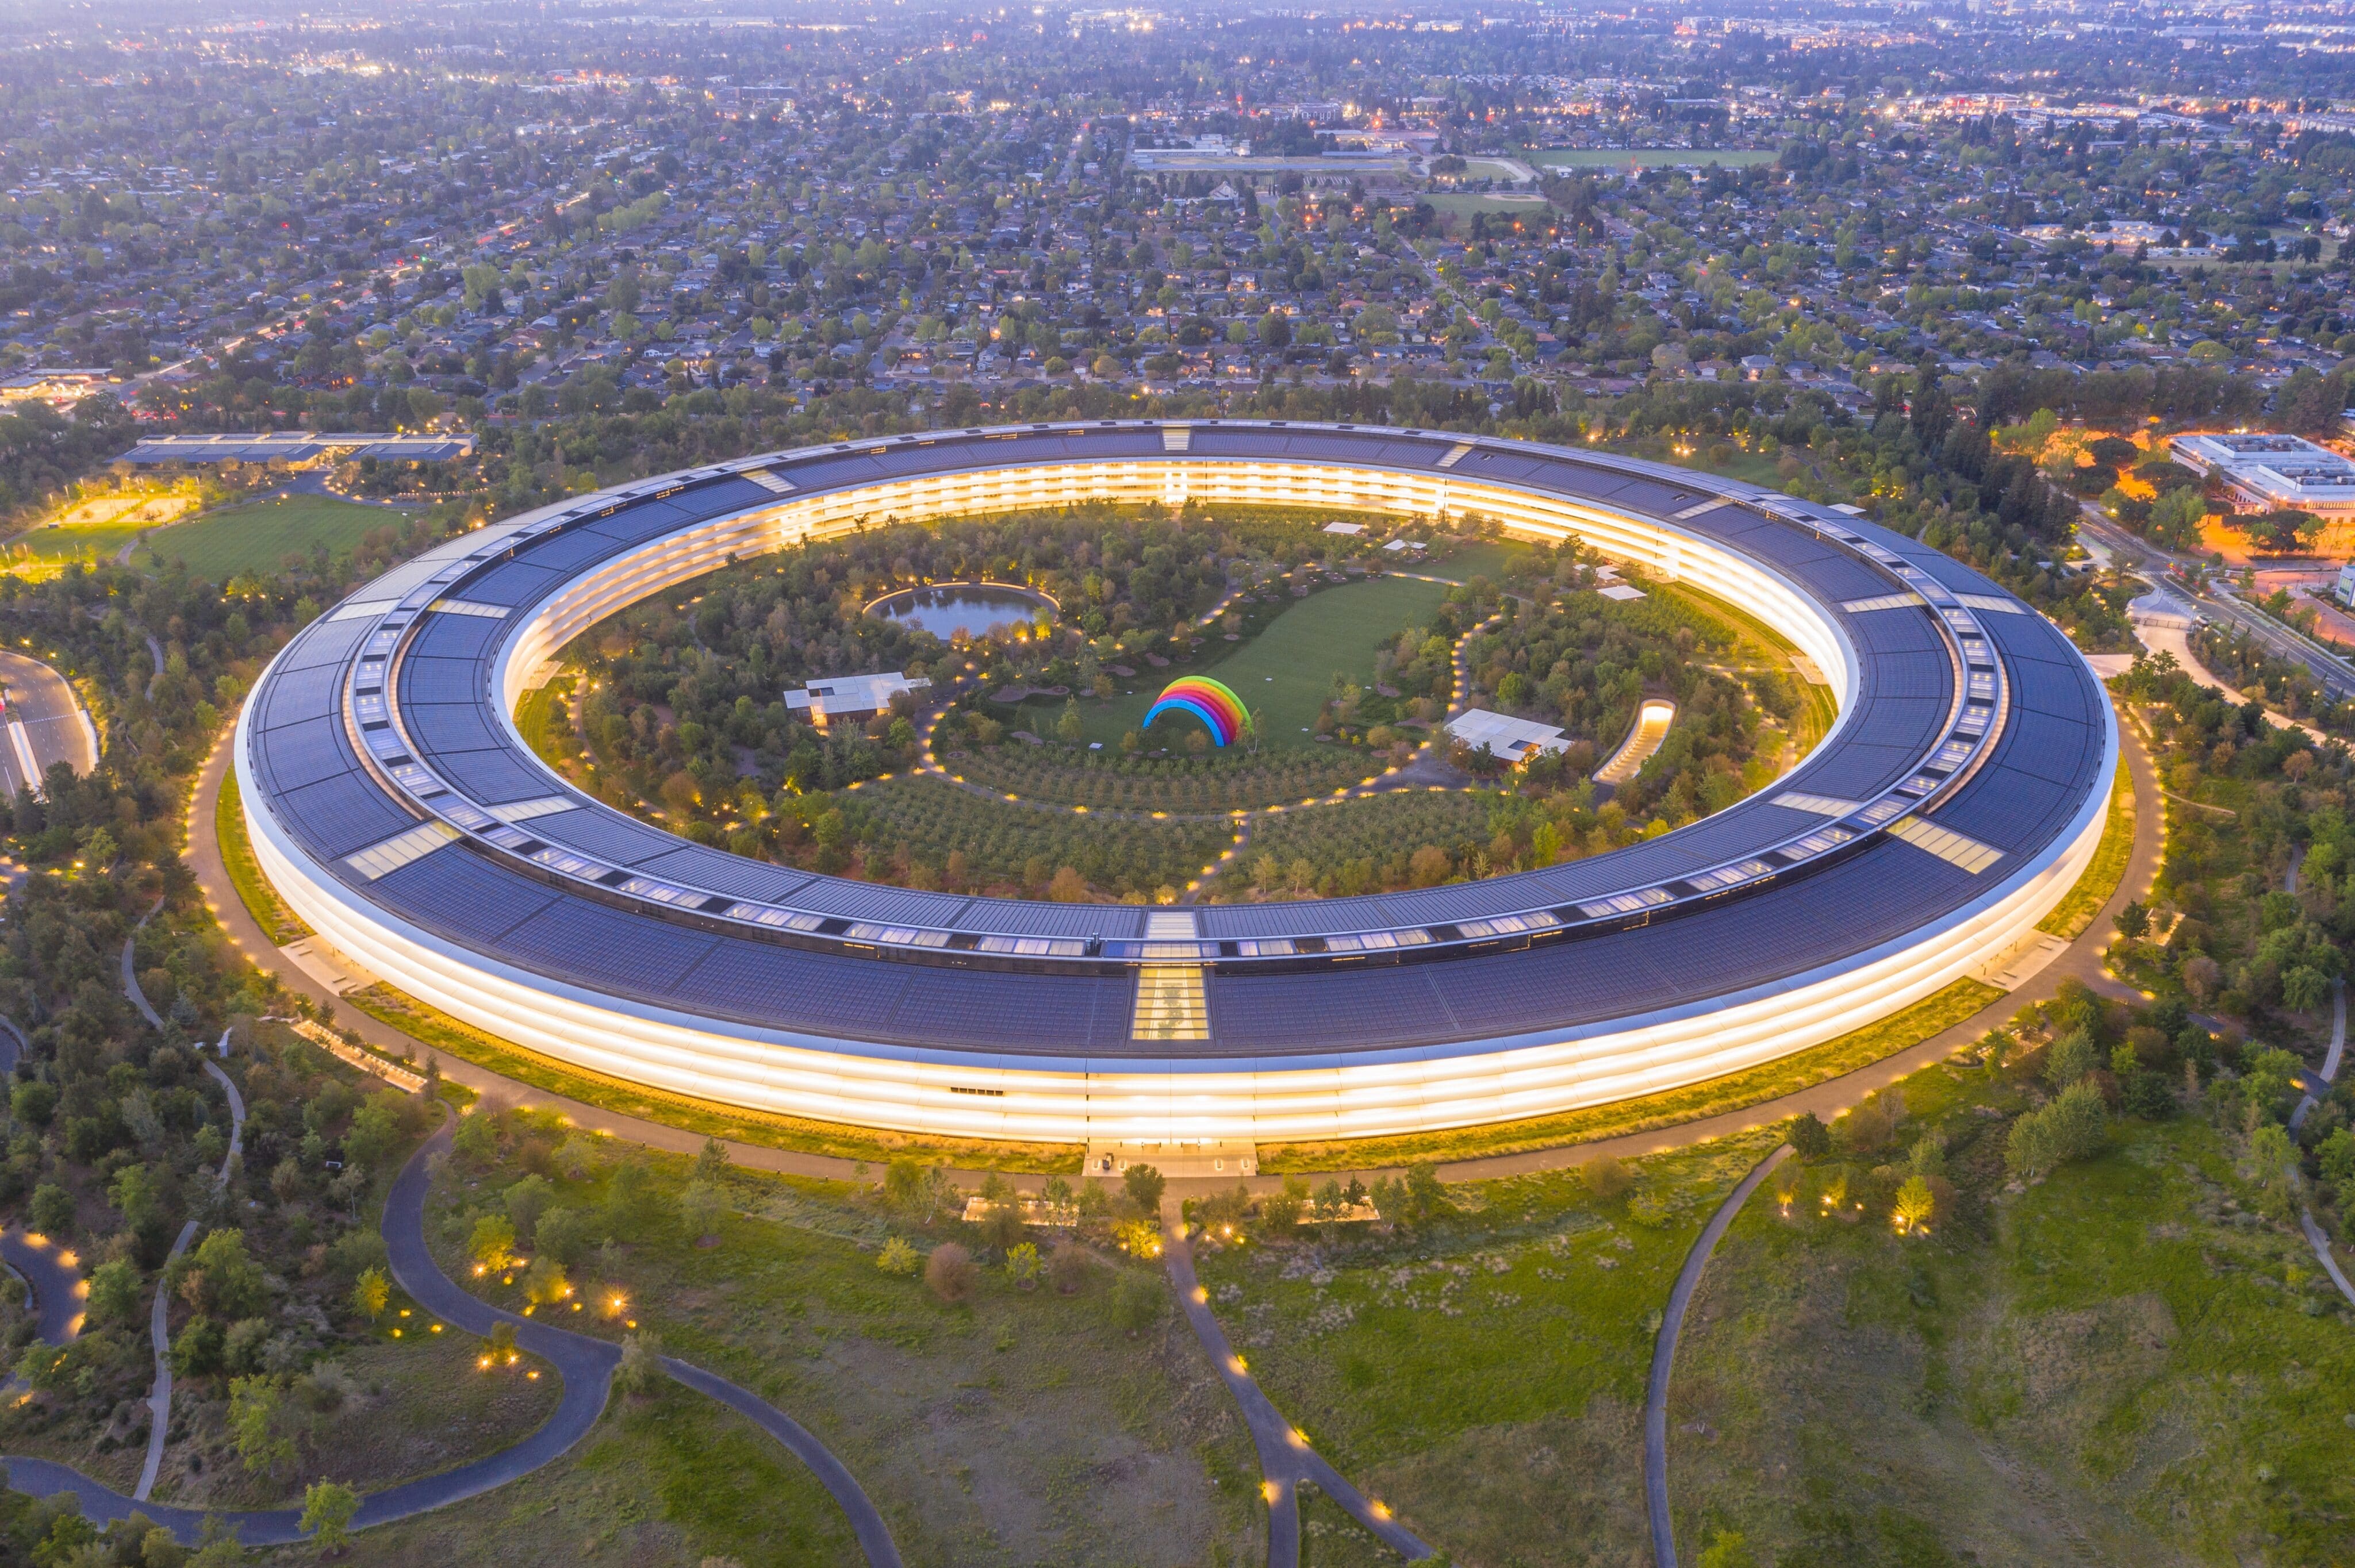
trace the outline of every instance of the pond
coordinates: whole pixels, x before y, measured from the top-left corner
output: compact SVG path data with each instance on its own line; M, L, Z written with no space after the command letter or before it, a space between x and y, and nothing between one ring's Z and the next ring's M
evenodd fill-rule
M1000 584L947 584L900 590L880 598L867 607L867 613L926 630L946 642L960 630L975 639L1056 616L1056 606L1045 596L1021 588Z

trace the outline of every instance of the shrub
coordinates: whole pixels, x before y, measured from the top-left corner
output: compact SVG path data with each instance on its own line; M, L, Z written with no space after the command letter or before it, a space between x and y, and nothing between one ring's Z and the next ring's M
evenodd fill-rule
M1085 1284L1094 1264L1093 1256L1087 1248L1073 1240L1066 1239L1058 1245L1049 1256L1047 1264L1048 1277L1059 1294L1075 1295Z
M568 1267L578 1266L591 1245L596 1220L590 1213L570 1207L560 1206L549 1209L538 1219L536 1243L539 1255L552 1257Z
M641 1395L648 1393L666 1374L661 1363L662 1347L659 1336L651 1330L625 1335L613 1378L613 1385L625 1394Z
M1286 1176L1280 1192L1265 1195L1260 1202L1262 1228L1272 1236L1287 1236L1293 1234L1311 1195L1307 1183L1297 1176Z
M1024 1242L1007 1250L1005 1264L1007 1273L1018 1288L1029 1290L1034 1288L1042 1272L1041 1259L1035 1244Z
M1608 1156L1595 1156L1578 1167L1580 1177L1588 1192L1599 1201L1610 1202L1625 1194L1631 1184L1631 1176L1619 1161Z
M1130 1269L1122 1272L1115 1289L1113 1306L1114 1319L1132 1337L1152 1326L1160 1317L1166 1305L1166 1294L1157 1279L1144 1271Z
M878 1255L878 1266L883 1273L902 1277L913 1276L923 1266L923 1256L904 1239L895 1236L887 1240Z
M2007 1168L2015 1180L2037 1180L2068 1160L2085 1157L2100 1149L2106 1136L2106 1113L2101 1095L2094 1084L2080 1079L2047 1106L2020 1117L2014 1124L2006 1145Z
M964 1301L971 1295L977 1282L978 1272L968 1251L957 1244L950 1243L934 1249L926 1261L924 1273L927 1284L943 1302L954 1304Z
M567 1298L573 1293L563 1266L552 1257L543 1255L534 1259L523 1280L527 1299L538 1306L551 1306Z
M171 1358L175 1371L181 1376L191 1377L208 1375L220 1370L228 1335L223 1325L203 1313L198 1313L188 1321L172 1345Z
M986 1245L1001 1252L1009 1252L1023 1243L1027 1231L1017 1199L1010 1197L1005 1201L996 1203L986 1211L980 1224L980 1233Z

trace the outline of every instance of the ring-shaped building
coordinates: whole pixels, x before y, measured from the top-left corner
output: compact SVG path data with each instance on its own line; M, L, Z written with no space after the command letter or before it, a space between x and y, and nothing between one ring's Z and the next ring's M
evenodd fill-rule
M943 431L839 443L690 470L587 496L465 534L377 578L293 638L257 683L236 727L234 762L255 857L292 909L352 962L453 1016L550 1058L669 1092L785 1115L961 1137L1106 1142L1259 1141L1385 1135L1542 1115L1668 1089L1754 1066L1866 1025L1968 976L1997 973L2088 865L2103 830L2119 739L2106 694L2062 632L1968 567L1855 516L1726 479L1572 449L1409 429L1248 421L1105 421ZM1189 501L1452 517L1474 512L1526 538L1570 536L1740 606L1797 646L1838 701L1836 725L1791 773L1750 799L1678 831L1593 859L1476 882L1345 899L1154 908L1001 900L855 882L753 861L685 841L592 800L543 767L514 726L513 708L572 637L627 605L727 564L873 524L1106 501L1178 506Z

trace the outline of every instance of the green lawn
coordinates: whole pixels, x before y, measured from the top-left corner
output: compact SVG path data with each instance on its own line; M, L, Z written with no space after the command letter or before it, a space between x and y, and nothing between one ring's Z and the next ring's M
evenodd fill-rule
M1543 218L1550 208L1543 197L1533 192L1508 193L1435 193L1422 198L1438 211L1467 216L1476 213L1493 213L1527 216L1534 220Z
M303 494L227 508L151 535L149 548L166 562L185 561L194 577L224 583L241 571L273 571L289 554L308 556L314 544L325 544L331 555L348 555L368 531L404 521L404 514L310 494ZM143 550L133 558L144 561L148 552Z
M1376 652L1408 626L1423 623L1443 603L1447 590L1443 585L1395 577L1330 587L1277 613L1260 634L1212 663L1157 670L1140 666L1132 694L1082 706L1085 739L1113 746L1140 721L1161 689L1182 673L1206 674L1231 687L1253 716L1262 746L1310 745L1310 732L1337 671L1361 685L1372 682ZM1020 711L1025 725L1049 735L1062 705L1058 701L1034 701ZM1174 737L1179 722L1164 721Z
M600 1309L618 1289L640 1330L658 1332L666 1351L755 1390L810 1428L847 1467L884 1516L910 1568L1022 1568L1049 1563L1130 1568L1238 1568L1263 1531L1250 1445L1231 1400L1167 1298L1160 1271L1093 1250L1076 1292L1017 1288L996 1249L954 1219L911 1226L850 1185L730 1172L720 1181L730 1210L707 1246L681 1226L677 1204L689 1171L686 1160L646 1159L646 1198L634 1213L615 1199L622 1149L604 1142L595 1168L557 1166L554 1203L590 1213L618 1243L587 1249L572 1275L590 1306L564 1325L615 1338L624 1329ZM746 1544L650 1552L645 1562L692 1565L720 1551L752 1563L835 1561L823 1550L789 1551L793 1519L781 1519L773 1544L725 1490L705 1510L693 1504L694 1489L751 1471L726 1451L707 1455L690 1442L659 1443L660 1426L610 1447L616 1499L629 1497L637 1464L651 1461L676 1479L680 1521L702 1536L749 1526ZM475 1214L544 1159L511 1149L486 1169L456 1157L436 1184L427 1224L444 1267L501 1307L519 1308L522 1286L468 1275L462 1254ZM975 1253L982 1267L970 1298L950 1306L916 1277L882 1273L876 1250L887 1233L911 1239L921 1251L953 1239ZM1148 1326L1130 1334L1113 1313L1119 1277L1134 1271L1163 1303ZM821 1495L801 1505L810 1535L838 1516ZM704 1424L741 1425L709 1404ZM771 1471L799 1469L773 1446ZM593 1516L564 1528L593 1540ZM1049 1253L1059 1238L1042 1231L1030 1242Z
M1620 1564L1636 1561L1644 1536L1640 1420L1645 1375L1659 1311L1685 1252L1715 1203L1774 1141L1766 1133L1646 1160L1628 1195L1598 1200L1575 1174L1548 1173L1447 1189L1455 1214L1392 1236L1353 1224L1327 1243L1305 1227L1290 1245L1201 1250L1198 1272L1236 1348L1280 1408L1344 1474L1457 1563Z
M1763 149L1554 149L1525 152L1520 156L1534 166L1565 168L1625 168L1632 163L1641 167L1721 164L1736 168L1770 164L1779 155L1774 151Z
M1927 1239L1901 1239L1875 1214L1848 1224L1815 1218L1804 1186L1786 1221L1765 1192L1748 1207L1712 1264L1681 1343L1668 1420L1679 1539L1695 1554L1718 1529L1741 1531L1758 1563L2322 1563L2355 1557L2355 1477L2344 1461L2355 1382L2355 1328L2291 1222L2262 1219L2230 1139L2200 1115L2117 1126L2107 1151L2019 1192L2003 1190L2002 1123L1979 1110L2020 1107L2019 1087L1941 1067L1905 1084L1915 1123L1944 1130L1958 1198Z

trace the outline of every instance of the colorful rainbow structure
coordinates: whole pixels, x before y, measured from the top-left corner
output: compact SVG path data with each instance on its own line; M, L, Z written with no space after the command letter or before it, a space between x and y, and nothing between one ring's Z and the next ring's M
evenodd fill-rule
M1149 728L1165 711L1187 714L1202 722L1215 746L1224 748L1251 730L1250 715L1238 696L1220 682L1204 676L1184 676L1167 686L1146 715L1141 727Z

